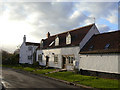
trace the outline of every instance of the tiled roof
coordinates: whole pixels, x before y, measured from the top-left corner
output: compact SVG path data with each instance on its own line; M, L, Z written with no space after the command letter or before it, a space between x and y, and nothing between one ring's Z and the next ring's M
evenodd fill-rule
M28 42L25 42L26 45L30 45L39 46L41 44L39 43Z
M50 48L57 48L71 46L78 46L79 44L88 32L92 27L92 26L96 24L90 24L90 25L82 27L72 30L58 34L48 37L50 38L43 39L43 44L44 42L43 47L43 49ZM72 39L71 42L72 43L67 45L66 42L66 37L69 31L70 34ZM59 38L59 45L57 46L55 46L55 41L54 43L56 36L60 37ZM53 43L50 47L50 45L53 41Z
M79 53L82 54L88 54L86 53L90 54L95 53L93 54L98 53L117 53L115 52L119 53L120 51L120 30L117 31L106 33L95 35L87 42L85 46L81 49Z

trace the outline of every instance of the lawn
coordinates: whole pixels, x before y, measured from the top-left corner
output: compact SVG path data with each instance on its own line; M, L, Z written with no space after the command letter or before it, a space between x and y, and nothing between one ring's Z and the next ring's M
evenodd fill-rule
M91 76L86 76L78 74L76 74L73 72L68 71L66 72L59 72L47 74L47 76L52 77L59 79L65 80L70 82L74 82L75 83L84 85L96 88L118 88L118 83L119 85L118 80L109 79L105 79Z

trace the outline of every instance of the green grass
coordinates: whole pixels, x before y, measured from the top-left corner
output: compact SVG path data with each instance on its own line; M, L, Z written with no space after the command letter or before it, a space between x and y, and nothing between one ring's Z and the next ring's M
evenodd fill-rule
M33 73L39 74L43 74L47 76L63 80L76 83L79 84L80 84L96 88L118 88L118 84L120 85L118 82L118 80L109 79L105 79L92 76L88 76L77 74L76 74L73 72L68 71L66 72L60 72L45 74L46 73L56 70L54 69L41 69L30 67L24 67L21 65L14 66L6 65L2 65L3 67L7 67L11 68L18 69L26 71L29 71Z
M55 70L56 69L37 69L39 70L35 70L34 73L40 74L44 74Z
M3 67L7 67L11 68L18 69L26 71L28 71L39 74L44 74L55 70L57 69L41 69L30 67L24 67L21 65L14 66L8 65L3 65Z
M53 77L59 79L65 80L70 82L74 82L75 83L84 85L96 88L118 88L118 83L119 85L118 80L109 79L105 79L91 76L87 76L76 74L72 73L74 72L67 71L69 72L60 72L47 74L47 76Z
M35 69L36 68L24 67L23 70L33 72Z

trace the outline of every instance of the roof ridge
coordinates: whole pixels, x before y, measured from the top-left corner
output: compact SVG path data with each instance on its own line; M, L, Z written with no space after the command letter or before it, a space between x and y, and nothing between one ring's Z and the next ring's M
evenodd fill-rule
M94 23L92 24L91 24L77 28L67 31L57 34L51 36L49 37L54 37L54 36L63 34L69 32L70 32L83 28L88 27L96 24ZM46 39L48 39L47 37ZM45 39L44 38L44 40L45 40Z
M36 42L24 42L27 43L34 43ZM39 43L35 43L37 44L39 44Z
M95 34L95 36L106 34L114 33L119 32L120 32L120 30L116 30L118 31L106 32L98 34Z
M57 35L69 32L74 31L78 29L84 28L90 26L95 25L93 24L95 23L84 26L77 28L70 30L57 34L55 35Z

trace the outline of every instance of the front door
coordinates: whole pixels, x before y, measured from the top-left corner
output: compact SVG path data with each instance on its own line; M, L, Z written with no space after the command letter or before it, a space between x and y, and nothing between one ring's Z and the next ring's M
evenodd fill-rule
M65 69L66 67L66 57L63 56L62 59L63 63L62 64L62 68Z
M50 57L46 56L46 66L50 65L49 64L49 58Z

